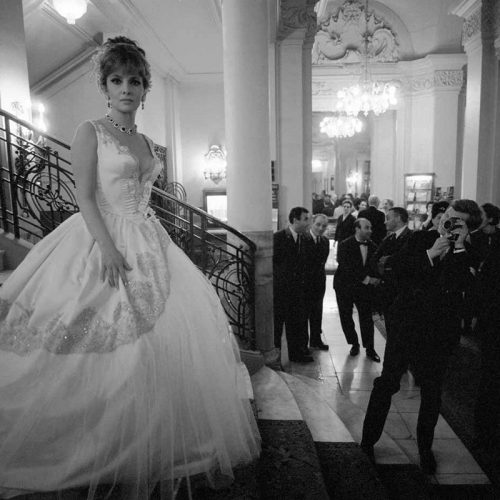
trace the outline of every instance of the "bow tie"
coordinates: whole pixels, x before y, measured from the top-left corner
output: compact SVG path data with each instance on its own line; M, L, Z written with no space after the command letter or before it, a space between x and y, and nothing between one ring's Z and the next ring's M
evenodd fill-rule
M357 243L361 246L368 246L368 242L364 241L357 241Z

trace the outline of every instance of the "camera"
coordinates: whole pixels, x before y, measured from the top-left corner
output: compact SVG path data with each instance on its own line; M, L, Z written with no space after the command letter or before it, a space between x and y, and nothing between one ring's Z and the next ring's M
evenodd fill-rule
M462 219L459 217L450 217L450 218L444 221L442 226L444 230L448 233L448 237L453 239L455 240L457 239L459 235L458 234L454 234L452 233L454 230L462 227Z

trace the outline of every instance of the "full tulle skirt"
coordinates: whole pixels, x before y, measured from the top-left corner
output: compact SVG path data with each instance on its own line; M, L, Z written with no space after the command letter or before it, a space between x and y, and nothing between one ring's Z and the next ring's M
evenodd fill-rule
M176 478L202 474L215 481L217 477L231 477L234 466L252 461L259 455L259 436L241 377L239 354L219 300L211 284L170 239L158 221L140 217L127 219L111 214L103 214L112 237L132 269L117 290L99 279L102 265L100 251L88 231L81 215L75 214L36 246L0 290L0 497L7 498L23 493L88 488L88 498L93 498L99 489L119 486L125 498L147 498L159 483L168 498Z

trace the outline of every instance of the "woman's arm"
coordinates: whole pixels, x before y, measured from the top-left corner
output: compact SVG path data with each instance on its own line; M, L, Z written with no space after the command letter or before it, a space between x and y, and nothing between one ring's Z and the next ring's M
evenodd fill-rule
M90 122L84 122L77 129L71 148L71 154L76 184L77 201L82 215L90 233L97 243L101 252L103 261L103 267L101 271L101 277L103 281L107 280L112 287L118 288L119 276L125 284L127 280L126 274L131 268L117 249L105 225L96 203L97 167L97 139L95 131Z

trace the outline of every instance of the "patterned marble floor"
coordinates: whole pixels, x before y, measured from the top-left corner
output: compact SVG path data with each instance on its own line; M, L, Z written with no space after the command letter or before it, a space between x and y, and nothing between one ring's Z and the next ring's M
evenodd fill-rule
M284 358L283 362L286 372L316 380L316 386L324 388L325 395L335 393L342 394L363 411L366 410L374 378L380 374L383 364L373 362L366 357L364 348L357 357L351 357L341 328L333 285L333 276L327 276L327 290L324 303L323 328L324 342L330 345L330 351L313 351L315 362L306 364L290 363ZM433 449L438 463L437 472L433 480L441 484L488 484L489 480L477 463L444 419L440 416L436 429ZM389 416L384 430L405 453L411 462L418 464L418 453L416 443L416 424L420 398L419 388L415 385L412 376L408 373L402 379L400 392L394 396ZM349 426L350 416L344 412L352 412L346 404L337 403L331 397L329 402L347 426L355 439L359 440L362 422L359 418L353 428ZM383 360L385 338L376 330L375 337L375 349ZM375 448L377 462L387 462L389 451L381 444Z

